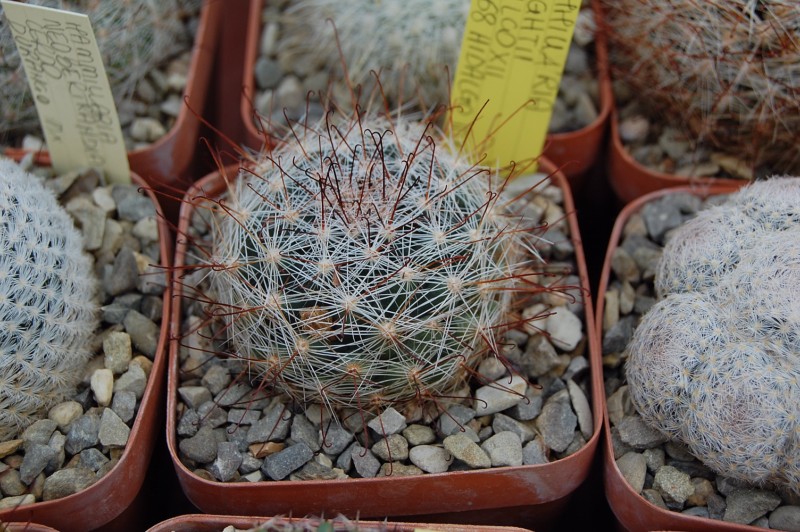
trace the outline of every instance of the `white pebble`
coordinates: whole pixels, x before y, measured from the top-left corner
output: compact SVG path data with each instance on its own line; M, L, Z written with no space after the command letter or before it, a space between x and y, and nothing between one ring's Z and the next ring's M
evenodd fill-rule
M113 393L114 381L113 373L111 370L103 368L104 369L97 369L92 375L90 385L92 391L99 406L106 406L110 405Z

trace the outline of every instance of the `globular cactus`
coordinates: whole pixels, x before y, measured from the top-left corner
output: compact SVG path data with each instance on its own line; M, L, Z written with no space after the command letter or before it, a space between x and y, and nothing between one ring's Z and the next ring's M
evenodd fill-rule
M255 381L283 392L301 404L320 403L332 409L350 407L363 411L378 411L389 405L405 408L445 398L464 383L481 359L496 355L495 335L506 325L513 291L535 290L536 223L521 212L530 205L502 193L506 182L493 171L471 165L443 133L420 122L371 114L298 128L288 140L241 175L222 205L213 240L209 272L214 315L222 318L230 352L248 363Z
M647 422L664 433L686 444L692 453L717 473L749 482L787 488L800 493L800 345L800 224L796 223L798 206L790 201L800 193L800 178L776 178L751 184L704 217L703 213L671 234L655 281L662 299L645 314L630 343L626 372L632 403ZM698 273L696 283L664 283L658 276L680 277L681 260L690 276ZM715 268L701 268L697 265L712 263ZM681 284L681 290L670 289Z
M161 63L186 47L190 42L182 19L189 14L199 12L200 0L167 0L156 2L149 0L120 0L116 1L84 0L33 0L28 3L83 13L89 16L103 60L117 106L133 97L138 83ZM0 114L0 139L38 131L39 124L33 100L29 90L18 52L0 6L0 100L3 104Z
M296 50L299 55L326 65L330 72L340 72L339 79L343 79L340 64L345 61L348 77L355 84L371 85L375 82L371 71L378 73L388 101L405 103L419 98L428 106L447 104L449 96L448 88L460 53L462 35L470 5L468 0L445 0L434 2L423 0L359 0L344 2L333 0L300 0L288 10L282 47L287 50ZM334 26L341 48L340 53L334 31Z
M73 393L91 354L89 343L98 324L98 305L95 299L96 284L91 260L82 250L82 238L69 216L43 184L8 160L0 160L0 440L12 439L17 433L46 413L48 408Z
M794 0L668 0L604 0L608 30L610 63L614 77L628 85L644 103L668 124L683 129L694 141L707 143L714 148L741 156L752 168L764 168L770 173L797 173L800 167L800 4Z

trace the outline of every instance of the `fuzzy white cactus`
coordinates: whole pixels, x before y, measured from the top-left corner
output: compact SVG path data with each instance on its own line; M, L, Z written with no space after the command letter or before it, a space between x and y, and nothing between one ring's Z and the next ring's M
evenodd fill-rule
M91 259L82 251L82 238L66 211L58 204L55 197L37 178L21 169L11 161L0 159L0 441L11 438L75 389L90 355L89 342L98 323L95 297L96 285Z
M369 410L440 399L462 384L481 359L496 354L495 335L510 319L507 314L514 290L536 290L533 269L522 272L534 262L537 222L523 216L526 200L513 201L503 193L504 182L497 174L470 164L441 132L419 122L368 115L298 128L275 152L263 156L252 169L243 171L222 207L218 226L213 229L213 248L209 271L216 316L222 316L231 354L246 360L260 381L302 402Z
M655 281L661 300L645 314L630 343L626 372L632 402L645 420L662 432L685 443L692 453L717 473L750 482L800 491L800 222L800 178L777 178L755 183L730 197L725 203L702 213L670 235Z

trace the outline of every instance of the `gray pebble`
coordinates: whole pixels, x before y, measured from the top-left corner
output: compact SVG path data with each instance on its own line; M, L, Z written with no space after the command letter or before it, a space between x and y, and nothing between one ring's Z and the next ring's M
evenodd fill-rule
M518 375L515 375L510 378L503 378L491 384L480 387L475 392L475 397L473 406L478 416L500 412L515 405L524 399L527 383L524 378Z
M130 433L130 429L120 417L110 408L104 409L100 420L100 424L98 432L99 443L105 447L123 447L127 444Z
M491 467L491 461L486 452L467 436L463 434L455 434L445 438L443 442L444 448L457 459L462 461L470 467L474 469L486 468Z
M28 489L25 483L22 482L20 471L13 469L9 469L0 476L0 491L5 496L19 496L24 494ZM44 467L45 463L42 467L42 470Z
M727 496L726 502L727 506L723 516L724 521L744 524L748 524L763 516L778 507L781 502L781 497L773 492L759 489L739 489Z
M335 456L342 452L350 445L354 438L354 435L342 426L334 422L329 424L325 431L320 430L319 441L323 452L330 455Z
M78 467L73 468L66 468L55 472L44 480L42 500L47 501L62 498L85 489L94 483L97 479L95 473L89 469Z
M80 467L91 470L95 472L99 471L105 464L109 462L109 459L106 455L96 448L89 448L79 452L79 460L78 467Z
M147 382L147 376L142 368L139 364L131 364L126 372L121 375L113 384L114 393L118 393L124 391L130 391L134 393L137 399L141 399L146 388Z
M498 413L493 416L492 427L494 433L511 432L517 435L523 444L531 440L536 436L536 432L531 425L514 419L511 417L501 413Z
M292 417L291 412L282 404L276 404L265 413L265 417L252 424L251 428L248 434L248 443L260 443L270 441L281 441L286 438L291 427Z
M227 412L212 400L202 404L197 410L198 415L202 426L207 426L211 428L217 428L226 424L227 422Z
M204 403L212 400L211 392L206 388L202 386L182 386L177 389L179 395L185 404L191 408L197 409L201 405Z
M623 247L618 247L612 252L611 267L614 274L621 282L638 283L641 278L641 273L637 264L628 250Z
M433 443L436 439L435 431L426 425L412 424L401 432L411 446L423 445Z
M526 372L530 377L539 377L549 372L558 365L559 361L558 355L554 347L546 338L544 334L537 334L530 338L526 346L523 364Z
M219 481L224 482L231 480L237 473L243 459L235 443L231 442L218 442L216 457L208 469L211 474Z
M642 418L638 415L632 415L624 418L617 426L620 438L625 443L636 449L641 450L654 447L662 444L666 442L668 438L653 428L646 424Z
M199 463L210 463L216 458L217 452L217 441L212 428L207 426L201 426L194 436L184 439L179 442L179 451L189 459Z
M69 201L65 206L68 213L76 220L76 224L81 230L85 249L89 251L96 250L102 246L106 215L105 211L101 208L97 206L86 196L78 196Z
M417 466L398 463L383 463L377 477L393 476L395 477L410 476L415 476L422 475L423 471L419 468Z
M484 442L480 446L490 458L492 467L513 466L517 466L522 465L523 458L522 451L522 443L518 435L509 431L504 431L497 433Z
M800 506L793 506L787 505L776 508L769 516L769 528L780 530L791 532L800 532Z
M448 436L463 431L468 422L475 418L477 412L473 409L459 404L453 404L446 411L439 415L436 424L437 430L444 436Z
M664 236L667 232L679 226L683 221L683 217L678 206L671 203L657 201L648 203L642 208L641 213L650 236L656 243L663 243Z
M112 331L107 334L103 340L104 364L106 368L118 375L127 370L132 356L132 348L130 336L127 333L119 331Z
M177 435L184 437L190 437L195 435L199 429L201 420L197 410L191 409L187 409L179 419L176 429Z
M112 196L117 206L117 214L120 219L130 221L134 223L143 218L150 216L156 216L155 207L149 198L139 192L135 186L129 185L113 185L111 191Z
M57 450L48 445L38 444L32 444L27 448L21 465L19 471L19 480L26 485L30 485L37 476L44 471L48 465L58 454ZM23 492L18 493L7 493L11 495L19 495Z
M133 290L136 288L139 277L138 265L134 251L127 247L123 247L115 257L112 269L107 272L104 281L104 288L109 295L116 296Z
M632 315L622 318L605 333L602 342L602 350L603 354L617 353L622 352L626 348L633 336L633 331L637 318Z
M141 307L140 311L144 316L152 321L157 322L163 318L163 298L150 295L148 295L142 298Z
M405 417L392 407L389 407L377 417L368 422L368 426L377 433L383 436L399 433L400 432L407 427L407 425Z
M260 418L261 412L257 411L258 410L244 408L240 409L233 408L228 411L227 420L230 423L238 426L245 425L251 425Z
M668 507L676 509L680 509L683 505L688 497L694 493L694 488L690 476L668 465L664 465L655 474L653 482L653 489L657 490L661 495Z
M540 414L543 402L542 391L541 389L529 386L526 391L524 399L505 412L517 421L528 421L536 418Z
M297 443L302 442L306 444L311 450L317 452L320 448L318 429L303 415L297 415L293 417L290 434L292 440Z
M53 433L58 427L57 422L51 419L41 419L36 421L25 429L22 433L20 437L23 441L23 444L26 448L31 445L36 444L48 444Z
M283 74L283 73L278 62L277 61L262 56L255 62L255 76L259 89L274 89L278 84Z
M219 405L223 407L239 406L244 404L242 400L246 395L252 392L252 387L248 384L244 382L234 382L221 391L214 397L214 401Z
M115 392L110 407L119 417L124 423L128 423L133 419L136 412L136 408L137 400L135 392L128 390Z
M160 327L141 313L135 310L130 310L126 316L123 322L126 331L130 336L135 347L151 359L155 356L158 344L160 333Z
M543 438L547 446L554 451L559 452L566 450L569 445L572 441L577 423L577 417L572 410L570 404L562 401L551 398L545 404L540 415L536 420L536 426Z
M351 459L356 473L363 478L371 478L375 477L380 469L381 463L370 450L359 445L355 445L351 450Z
M547 447L541 437L536 437L535 439L527 443L523 448L522 452L524 465L532 465L548 463L547 454Z
M408 457L409 449L408 441L399 434L393 434L376 442L371 449L374 455L385 462L405 461Z
M239 467L239 473L242 475L249 475L249 474L259 470L263 464L263 460L256 458L248 453L242 453L242 462Z
M441 473L447 471L454 459L452 454L442 447L430 445L420 445L411 448L409 452L409 460L416 466L428 473Z
M591 408L584 392L573 380L567 380L567 385L573 410L577 416L579 428L583 437L589 439L593 432L593 421Z
M209 389L209 390L213 395L217 395L229 385L231 381L231 376L228 369L220 365L211 365L202 377L202 385Z
M644 487L647 470L647 465L645 457L641 453L633 452L629 452L616 460L616 464L625 479L636 492L640 494Z
M273 480L281 480L287 477L291 473L301 467L313 458L314 453L306 444L301 442L287 447L281 451L273 454L266 457L262 466L261 471L269 478Z
M97 414L88 413L79 417L72 423L68 432L65 448L69 454L74 455L87 448L95 446L100 441L98 436L100 425L100 419Z

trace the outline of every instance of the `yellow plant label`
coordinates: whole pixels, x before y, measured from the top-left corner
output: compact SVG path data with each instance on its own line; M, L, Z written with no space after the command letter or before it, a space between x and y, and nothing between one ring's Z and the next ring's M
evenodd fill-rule
M581 4L581 0L472 0L453 84L451 121L455 138L463 139L475 162L483 165L507 167L513 163L533 169L533 159L543 151L553 107L558 91Z
M71 12L5 0L0 0L22 61L43 130L54 169L60 173L87 167L102 168L111 182L120 183L131 182L126 149L115 104L102 60L88 16Z

